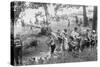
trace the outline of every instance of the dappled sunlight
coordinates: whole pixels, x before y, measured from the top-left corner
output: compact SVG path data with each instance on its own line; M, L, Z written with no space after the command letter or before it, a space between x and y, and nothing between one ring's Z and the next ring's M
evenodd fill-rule
M12 43L14 41L12 48L15 48L16 52L15 51L16 56L14 56L15 65L17 65L17 62L19 62L19 60L22 60L22 65L39 64L45 64L58 63L75 62L92 61L96 61L97 59L97 13L97 7L95 6L76 5L64 4L46 3L27 2L21 2L19 1L15 3L14 6L10 6L15 9L12 10L13 13L14 11L14 18L11 18L11 24L12 28L11 29L11 39ZM21 52L22 52L22 54L18 54ZM20 56L23 58L18 58ZM14 26L14 30L13 32L13 28ZM13 36L14 34L14 38ZM20 65L19 63L18 65Z

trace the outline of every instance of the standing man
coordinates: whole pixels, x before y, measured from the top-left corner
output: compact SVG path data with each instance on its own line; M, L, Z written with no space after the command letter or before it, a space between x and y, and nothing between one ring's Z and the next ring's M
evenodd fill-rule
M56 47L55 42L52 36L51 37L50 41L51 51L51 56L54 52Z
M61 53L62 51L62 47L64 42L63 41L63 36L61 30L58 30L57 33L58 44L58 48Z
M73 37L73 41L72 44L73 42L72 46L75 48L73 49L79 51L80 45L80 40L81 40L79 35L81 34L78 33L78 29L79 28L75 27L71 34L72 39Z
M67 50L69 48L68 45L68 38L67 29L64 29L63 33L62 31L63 39L63 50Z
M22 66L22 42L20 38L20 35L16 35L16 38L14 40L14 57L16 65L17 65L21 64Z

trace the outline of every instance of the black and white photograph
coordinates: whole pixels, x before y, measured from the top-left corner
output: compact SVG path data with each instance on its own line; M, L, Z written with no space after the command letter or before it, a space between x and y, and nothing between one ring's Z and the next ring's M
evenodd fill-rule
M98 38L97 33L98 33L97 28L98 21L97 23L98 17L98 8L97 6L89 5L71 4L53 3L36 2L26 1L13 1L11 2L10 3L10 22L11 30L10 34L11 44L10 43L11 51L11 58L10 56L11 61L11 65L17 66L32 65L52 64L67 63L81 62L96 61L98 60L97 57Z

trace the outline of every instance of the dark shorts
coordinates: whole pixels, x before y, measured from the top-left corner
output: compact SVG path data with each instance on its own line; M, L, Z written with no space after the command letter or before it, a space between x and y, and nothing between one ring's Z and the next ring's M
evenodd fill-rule
M53 53L56 47L55 43L54 45L51 45L51 53Z

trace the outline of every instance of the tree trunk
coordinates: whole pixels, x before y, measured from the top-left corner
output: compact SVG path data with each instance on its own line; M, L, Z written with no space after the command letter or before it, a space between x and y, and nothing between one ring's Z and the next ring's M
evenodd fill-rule
M48 27L48 15L47 4L43 4L43 5L45 12L46 20L44 24L46 24Z
M97 30L97 6L94 6L93 17L93 21L92 28L93 30Z
M87 18L86 14L87 16L86 11L86 6L83 6L83 18L84 22L83 25L85 28L88 24Z

